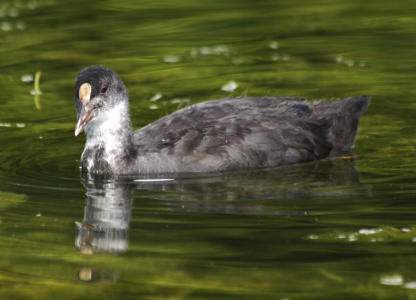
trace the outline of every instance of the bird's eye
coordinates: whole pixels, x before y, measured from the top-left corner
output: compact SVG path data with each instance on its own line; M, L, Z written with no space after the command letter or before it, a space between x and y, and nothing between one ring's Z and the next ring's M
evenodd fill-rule
M101 93L106 93L106 92L108 88L109 87L104 87L101 89Z

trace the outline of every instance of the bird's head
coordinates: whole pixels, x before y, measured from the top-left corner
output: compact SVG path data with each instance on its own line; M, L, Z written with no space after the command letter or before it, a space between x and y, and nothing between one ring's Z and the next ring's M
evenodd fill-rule
M75 137L91 122L98 119L107 112L110 113L112 109L122 102L127 102L127 93L123 83L116 73L109 69L102 66L91 66L81 71L77 76L75 88L75 105L77 112L77 122L75 130Z

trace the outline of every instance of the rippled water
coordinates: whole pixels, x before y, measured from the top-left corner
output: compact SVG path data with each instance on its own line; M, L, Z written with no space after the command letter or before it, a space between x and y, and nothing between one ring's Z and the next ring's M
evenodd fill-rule
M281 299L416 299L416 263L415 104L416 59L415 55L416 7L412 1L255 1L95 1L3 0L0 5L0 298L5 299ZM115 181L80 177L79 160L85 137L74 137L75 111L73 105L74 78L80 69L101 63L115 70L124 81L129 91L133 124L138 128L168 113L195 102L227 96L302 96L312 99L328 99L364 94L372 95L372 104L361 122L355 150L350 156L273 170L215 174L197 177L133 178Z

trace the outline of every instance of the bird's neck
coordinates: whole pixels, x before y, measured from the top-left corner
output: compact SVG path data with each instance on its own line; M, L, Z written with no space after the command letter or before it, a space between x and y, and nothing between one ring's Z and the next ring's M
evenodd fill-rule
M87 139L87 144L102 144L111 148L116 148L122 144L131 143L131 138L132 132L130 119L128 105L127 103L122 102L107 111L102 113L96 118L90 121L85 128Z
M128 152L132 144L132 132L128 106L128 101L117 104L111 109L101 114L89 122L85 128L87 139L82 157L82 166L90 172L99 173L105 173L112 170L116 167L121 167L125 165L128 157Z

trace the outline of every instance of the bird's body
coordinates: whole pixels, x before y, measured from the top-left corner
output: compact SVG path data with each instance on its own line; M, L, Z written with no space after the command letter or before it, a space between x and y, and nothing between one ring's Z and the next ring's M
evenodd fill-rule
M113 174L138 175L168 173L218 172L232 170L256 168L267 168L319 159L350 151L353 145L360 116L368 106L369 101L367 95L330 102L308 102L301 98L226 98L195 104L164 117L136 131L132 131L130 121L127 94L123 84L114 72L103 67L91 67L81 71L77 79L75 101L78 113L77 135L84 127L88 139L82 156L82 167L84 171L96 174Z

